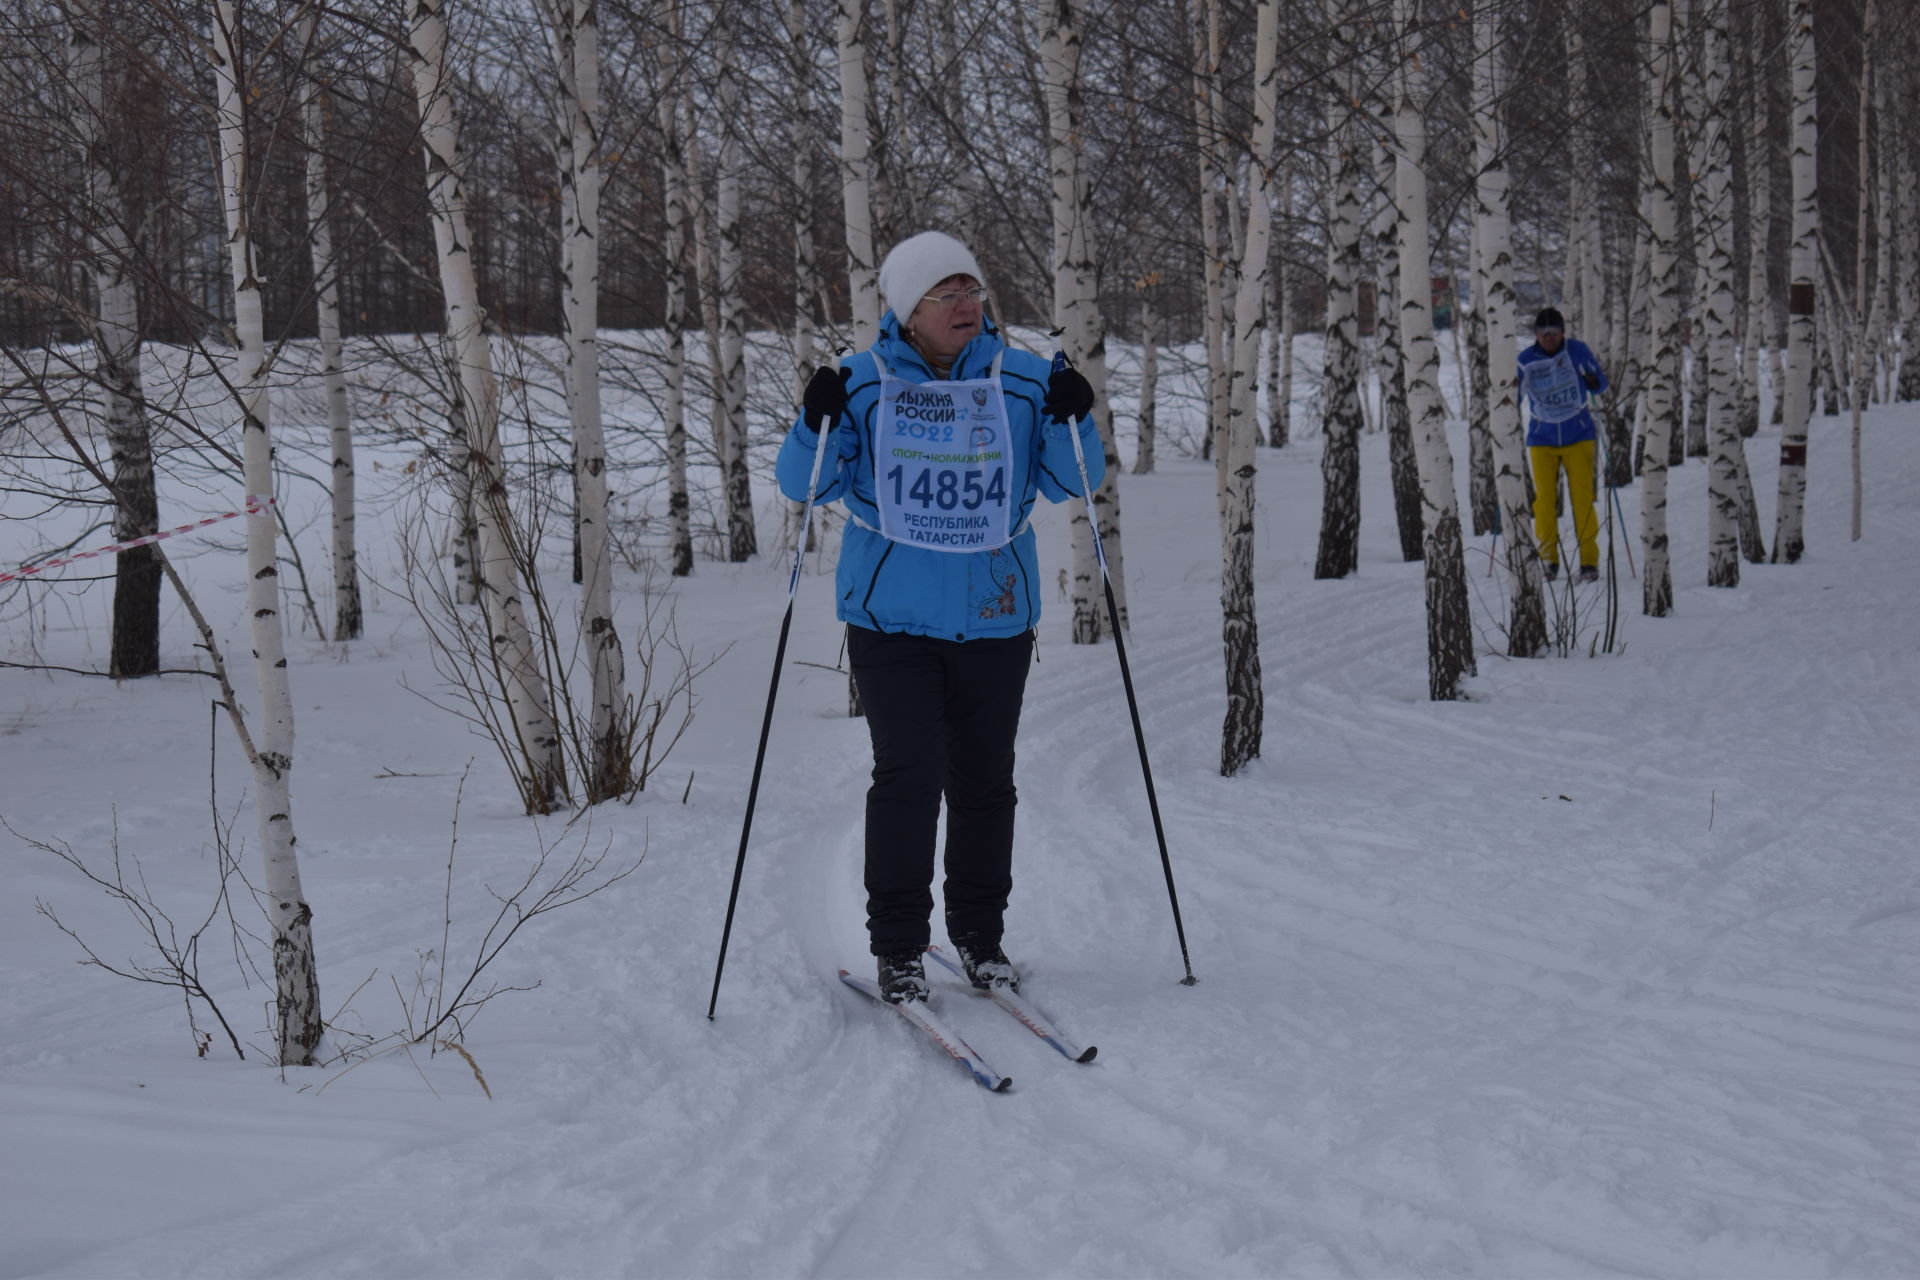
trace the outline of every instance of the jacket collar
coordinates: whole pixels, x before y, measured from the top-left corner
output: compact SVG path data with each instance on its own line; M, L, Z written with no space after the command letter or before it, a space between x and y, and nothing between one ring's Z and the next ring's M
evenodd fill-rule
M886 367L896 376L918 381L933 381L937 376L924 358L907 340L895 312L890 309L882 317L879 336L872 349ZM998 328L990 318L982 315L982 332L969 342L955 358L950 380L960 381L987 377L994 358L1005 345Z

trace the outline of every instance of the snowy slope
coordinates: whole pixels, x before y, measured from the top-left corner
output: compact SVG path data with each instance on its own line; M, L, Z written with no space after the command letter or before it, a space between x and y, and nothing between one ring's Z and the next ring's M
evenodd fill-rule
M464 1042L493 1097L453 1053L292 1072L191 1051L177 995L101 975L33 909L42 899L106 954L134 950L117 910L55 860L6 837L0 953L0 1276L1909 1276L1920 1273L1920 884L1913 860L1920 717L1920 605L1910 529L1920 506L1920 409L1870 413L1866 538L1847 541L1844 422L1815 420L1805 564L1749 567L1738 591L1706 589L1704 465L1673 473L1675 617L1648 621L1622 564L1621 652L1515 663L1497 655L1499 579L1470 551L1484 646L1469 702L1427 703L1420 567L1397 560L1381 437L1367 438L1362 570L1344 583L1310 580L1319 509L1317 440L1261 453L1259 571L1266 753L1243 777L1217 777L1222 691L1211 465L1166 454L1157 475L1123 479L1132 661L1199 985L1180 987L1181 967L1112 649L1071 647L1052 590L1021 741L1019 854L1007 944L1038 1003L1101 1056L1077 1067L971 996L942 993L950 1019L1016 1086L990 1096L895 1018L830 979L865 960L858 868L865 729L843 713L838 657L824 565L804 579L717 1021L704 1015L785 585L785 561L713 565L675 587L681 636L710 657L696 724L647 794L573 828L523 818L486 748L401 685L435 687L409 606L375 592L367 638L347 652L298 641L296 819L329 1010L376 1036L401 1025L397 996L439 944L450 825L462 771L452 955L469 953L490 915L486 887L518 882L542 842L645 861L606 893L529 925L490 976L506 986ZM0 670L0 813L15 830L105 858L112 830L180 920L205 909L214 883L206 683L182 675L132 684ZM60 593L0 638L9 660L97 663L89 603ZM241 634L236 559L211 540L190 566L232 643ZM244 1036L260 1046L270 989L237 987L223 942L205 960ZM392 575L397 497L362 524L376 575ZM220 725L217 805L233 822L247 779ZM1770 530L1777 435L1766 430L1748 448ZM1064 508L1041 527L1048 570L1066 563ZM188 666L190 638L174 619L167 665ZM623 577L629 635L639 580Z

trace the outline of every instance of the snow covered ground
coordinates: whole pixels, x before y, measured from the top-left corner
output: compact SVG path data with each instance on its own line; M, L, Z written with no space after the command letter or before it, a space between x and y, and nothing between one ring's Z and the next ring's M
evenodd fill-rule
M328 1011L371 1036L401 1027L400 996L441 949L445 866L463 769L450 947L456 969L543 844L644 860L624 882L525 928L488 977L512 987L479 1014L464 1049L280 1073L261 1063L269 988L240 986L223 931L202 960L250 1053L195 1056L178 996L86 969L36 901L115 960L138 951L124 914L53 857L0 835L0 1277L1920 1276L1920 557L1920 407L1869 413L1865 538L1849 542L1845 421L1814 421L1805 562L1747 567L1737 591L1705 588L1705 465L1673 473L1674 617L1645 620L1622 553L1620 651L1587 657L1600 612L1584 602L1579 656L1515 662L1497 655L1500 589L1479 538L1469 556L1484 645L1467 702L1427 702L1421 568L1398 560L1381 436L1366 439L1362 569L1341 583L1310 579L1319 509L1318 438L1260 454L1259 602L1267 710L1264 758L1237 779L1216 775L1223 692L1212 466L1165 451L1157 474L1122 480L1131 658L1199 985L1185 987L1112 647L1074 648L1052 588L1022 734L1017 885L1007 941L1035 1000L1100 1057L1076 1067L972 996L942 993L951 1022L1016 1084L990 1096L904 1024L832 979L865 959L858 867L866 739L843 700L828 585L813 565L802 584L717 1021L704 1016L786 581L781 555L672 583L680 636L707 658L696 723L644 796L575 825L525 819L488 748L418 696L437 682L410 605L374 590L366 638L347 649L295 638L296 820ZM208 738L220 811L253 868L246 774L206 681L185 675L130 683L0 669L0 817L103 866L113 834L178 921L198 920L216 885ZM0 658L104 666L103 599L43 589L30 616L11 606ZM245 655L236 535L217 532L180 553L233 654ZM394 586L405 452L362 460L368 572ZM1778 433L1766 428L1748 450L1770 533ZM211 481L163 495L163 519L224 503ZM1064 507L1041 526L1047 565L1067 564ZM173 609L165 665L192 665L191 635ZM30 556L25 525L0 523L0 560ZM311 572L324 576L322 531L296 512ZM623 630L636 628L640 578L622 573ZM288 456L315 422L284 414Z

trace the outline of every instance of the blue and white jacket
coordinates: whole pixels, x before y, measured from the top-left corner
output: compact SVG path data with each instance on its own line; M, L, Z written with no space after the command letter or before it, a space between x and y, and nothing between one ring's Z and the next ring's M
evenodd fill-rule
M1038 623L1043 593L1033 533L1027 521L1039 495L1057 503L1081 494L1070 425L1053 423L1041 410L1052 366L1043 357L1006 347L992 321L958 354L949 377L955 381L988 377L996 355L1002 358L1000 380L1013 439L1009 492L1014 539L996 550L961 553L935 551L895 543L880 535L873 462L880 375L876 351L896 378L916 383L938 380L930 365L904 338L894 312L886 312L875 347L847 358L849 405L828 438L816 502L843 501L852 517L845 530L836 572L837 618L864 628L960 641L1020 635ZM775 474L783 495L805 501L819 435L797 418L779 454ZM1103 477L1106 457L1092 416L1077 423L1090 483L1097 488Z
M1595 439L1597 426L1587 407L1589 392L1582 375L1593 374L1599 383L1593 394L1605 391L1610 383L1589 346L1574 338L1564 338L1560 350L1550 357L1536 343L1527 347L1518 358L1518 382L1526 398L1529 412L1527 446L1558 447Z

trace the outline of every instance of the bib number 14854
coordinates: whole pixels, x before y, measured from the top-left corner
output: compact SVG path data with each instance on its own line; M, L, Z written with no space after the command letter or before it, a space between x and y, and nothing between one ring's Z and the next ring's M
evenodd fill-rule
M919 470L910 485L905 487L905 468L897 464L884 476L892 485L893 504L899 508L910 498L923 509L975 511L987 502L1005 505L1006 497L1006 472L1003 467L984 472L975 468L961 472L950 470Z

